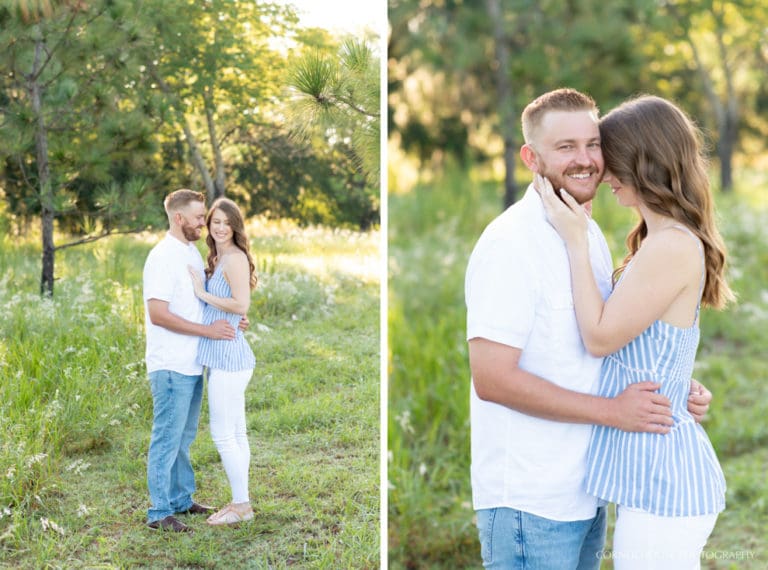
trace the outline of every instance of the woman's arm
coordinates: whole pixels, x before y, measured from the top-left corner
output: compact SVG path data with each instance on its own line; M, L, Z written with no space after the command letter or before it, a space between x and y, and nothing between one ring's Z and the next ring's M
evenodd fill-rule
M229 255L220 262L226 264L222 269L225 278L230 286L232 296L227 298L218 297L207 292L198 273L190 267L190 271L196 295L203 301L219 309L230 313L242 315L247 313L250 303L250 270L247 258L243 253L238 252Z
M698 256L695 252L691 255L690 249L667 230L655 236L647 238L633 258L632 269L621 279L608 299L603 302L591 271L588 246L576 245L568 247L575 310L581 334L587 349L596 356L605 356L624 346L663 316L669 307L685 288L690 278L686 266L691 257L698 262Z
M570 263L574 306L583 342L591 354L603 357L626 345L656 320L662 317L673 302L700 271L700 261L695 242L677 230L665 230L647 238L633 258L632 269L620 281L607 301L603 301L592 272L587 235L587 219L580 205L566 192L562 191L566 205L556 197L550 185L540 192L550 221L566 243Z

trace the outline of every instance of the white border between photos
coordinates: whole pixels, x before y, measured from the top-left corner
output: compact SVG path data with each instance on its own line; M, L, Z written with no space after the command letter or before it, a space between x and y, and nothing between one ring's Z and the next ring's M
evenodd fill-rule
M387 40L389 31L388 12L388 3L382 0L380 7L379 21L380 67L380 239L380 366L380 512L379 518L380 532L380 568L384 570L388 568L388 461L388 440L387 436L388 416L388 266L388 185L387 150L388 133L387 110Z

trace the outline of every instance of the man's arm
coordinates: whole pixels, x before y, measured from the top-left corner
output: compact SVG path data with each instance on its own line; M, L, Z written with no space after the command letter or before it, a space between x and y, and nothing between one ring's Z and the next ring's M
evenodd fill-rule
M561 422L603 425L619 428L624 431L639 431L664 434L668 433L673 422L669 399L655 392L661 385L648 382L632 384L616 398L606 398L567 390L519 368L520 349L480 338L469 340L469 358L475 390L480 399L495 402L528 415Z
M147 303L149 317L152 324L165 328L173 332L194 336L198 336L207 337L216 340L231 340L235 338L235 329L225 320L218 320L208 325L199 324L185 319L173 313L169 309L169 302L156 299L149 299Z

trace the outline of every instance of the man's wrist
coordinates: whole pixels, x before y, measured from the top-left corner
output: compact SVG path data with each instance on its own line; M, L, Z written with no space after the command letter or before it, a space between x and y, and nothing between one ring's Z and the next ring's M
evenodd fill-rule
M594 423L601 426L617 428L619 423L617 417L617 403L615 398L600 397L596 397L598 401L597 410L598 408L598 414Z

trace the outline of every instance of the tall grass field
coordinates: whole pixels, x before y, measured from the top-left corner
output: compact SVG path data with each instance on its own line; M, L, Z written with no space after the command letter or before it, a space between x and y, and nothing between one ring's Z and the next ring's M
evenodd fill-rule
M389 317L388 520L389 564L392 569L466 569L482 567L472 505L469 475L470 449L468 352L465 337L464 273L469 255L483 228L501 211L500 184L481 181L466 172L455 170L405 193L389 192ZM714 393L714 399L704 425L721 461L727 481L727 505L702 556L702 569L763 569L768 567L768 362L764 355L768 339L768 204L764 196L768 181L757 173L751 181L741 180L733 195L716 195L721 229L729 249L730 281L740 300L723 312L703 311L701 318L702 335L694 375ZM624 238L635 221L634 212L619 207L605 186L600 189L594 205L594 216L606 234L615 262L625 255ZM604 560L602 568L614 568L611 560Z
M40 240L0 237L0 568L121 568L367 569L379 566L379 233L321 229L301 229L291 224L252 220L248 229L261 283L252 295L247 336L258 361L246 394L247 422L252 455L250 489L255 519L236 528L207 527L204 517L181 516L196 531L191 535L155 532L144 527L149 500L146 482L146 462L152 419L152 399L144 363L144 317L141 284L144 259L165 232L115 237L57 252L54 299L39 297ZM204 402L198 435L191 452L197 480L196 501L221 507L232 499L226 477L209 433L207 407Z

